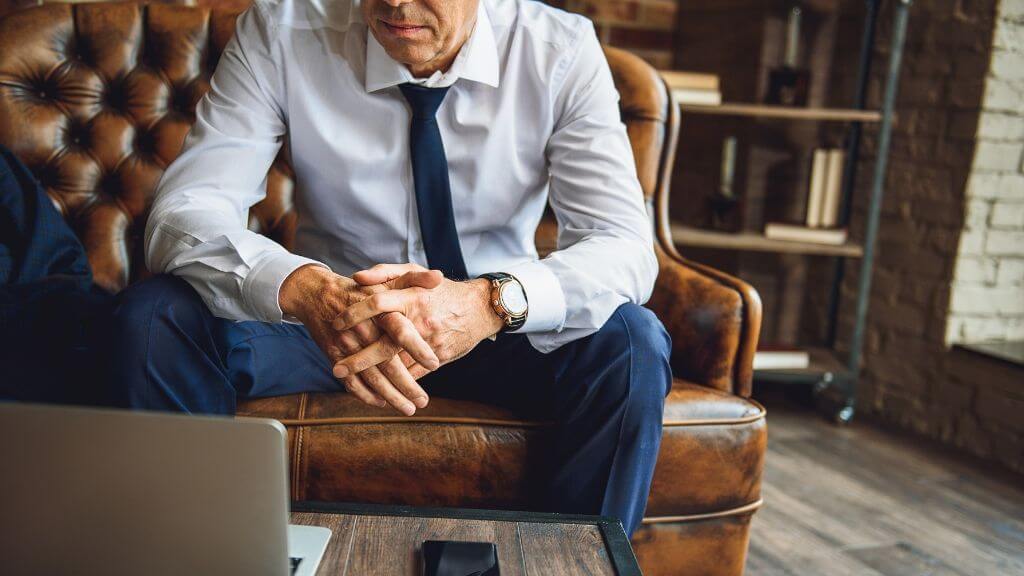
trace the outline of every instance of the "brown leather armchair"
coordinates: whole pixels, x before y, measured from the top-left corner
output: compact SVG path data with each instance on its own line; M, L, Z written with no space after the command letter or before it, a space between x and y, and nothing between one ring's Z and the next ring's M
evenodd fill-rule
M74 5L52 4L16 12L0 21L0 143L12 149L32 170L85 245L98 284L115 291L146 275L140 252L144 222L157 178L178 153L219 55L233 31L235 13L158 4L110 3ZM653 206L661 271L649 307L657 313L674 338L673 365L677 377L665 411L663 441L644 524L632 541L646 574L742 574L750 519L761 503L760 488L766 442L764 410L748 398L761 314L759 298L750 286L723 273L681 258L670 239L667 226L668 185L678 128L677 110L654 69L624 51L607 48L644 193ZM493 508L530 509L537 482L531 460L544 444L545 426L500 409L470 402L438 399L412 418L363 405L344 393L296 395L242 402L240 413L280 419L289 428L292 496L296 499ZM268 177L268 197L250 211L250 227L288 245L295 229L291 171L283 154ZM554 224L546 221L538 231L538 247L552 246Z

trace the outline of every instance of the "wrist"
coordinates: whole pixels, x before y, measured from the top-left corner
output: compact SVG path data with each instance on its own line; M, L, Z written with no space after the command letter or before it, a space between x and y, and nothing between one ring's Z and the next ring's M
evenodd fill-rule
M504 325L503 319L499 316L492 303L492 284L490 280L482 278L479 278L467 281L474 289L477 296L474 300L480 303L482 308L481 314L484 320L486 331L485 337L489 337L501 331Z
M298 268L289 275L282 284L278 295L279 305L284 315L298 318L302 316L305 306L313 300L312 295L321 293L324 289L336 276L332 271L322 266L312 264L308 264Z

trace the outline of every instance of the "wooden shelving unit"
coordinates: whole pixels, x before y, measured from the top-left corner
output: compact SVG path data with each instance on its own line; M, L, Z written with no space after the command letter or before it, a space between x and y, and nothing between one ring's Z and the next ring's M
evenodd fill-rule
M850 125L846 144L847 165L841 180L842 204L839 221L841 226L850 226L851 198L854 190L862 124L878 124L878 133L863 245L850 242L840 245L830 245L769 239L756 230L733 233L693 228L674 223L667 224L676 245L737 251L768 252L826 256L839 259L830 295L827 346L809 349L810 367L803 369L757 369L754 376L759 380L813 384L822 410L837 423L846 423L853 417L857 381L859 377L876 239L878 231L894 114L895 101L909 16L911 0L895 0L891 41L881 110L865 109L878 18L881 0L868 0L853 109L803 108L747 103L726 103L711 105L679 103L681 114L715 115L787 121L842 122ZM846 258L859 259L860 265L852 335L848 354L842 356L836 349L839 303Z
M742 103L723 103L719 105L682 104L679 109L685 113L738 116L773 119L848 122L875 123L881 122L883 114L879 111L848 109L813 108L804 108Z
M696 228L672 223L671 230L673 241L678 245L732 250L831 256L840 256L852 258L859 258L863 256L863 247L855 243L848 242L840 245L831 245L816 243L771 239L759 233L753 232L730 233Z

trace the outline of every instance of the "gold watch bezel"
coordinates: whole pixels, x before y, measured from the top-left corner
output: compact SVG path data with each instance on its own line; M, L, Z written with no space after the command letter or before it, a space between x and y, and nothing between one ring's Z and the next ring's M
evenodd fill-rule
M511 327L517 320L527 317L528 310L520 314L514 314L506 308L502 301L501 294L501 289L505 284L513 281L515 279L514 278L490 279L492 285L491 290L491 302L493 308L506 326Z

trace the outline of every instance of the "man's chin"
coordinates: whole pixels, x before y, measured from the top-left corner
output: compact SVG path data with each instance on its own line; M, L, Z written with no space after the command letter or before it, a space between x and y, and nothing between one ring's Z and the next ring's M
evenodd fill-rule
M431 59L430 52L426 50L393 50L385 48L386 51L391 58L411 69L427 64Z

